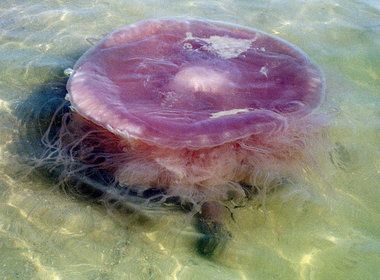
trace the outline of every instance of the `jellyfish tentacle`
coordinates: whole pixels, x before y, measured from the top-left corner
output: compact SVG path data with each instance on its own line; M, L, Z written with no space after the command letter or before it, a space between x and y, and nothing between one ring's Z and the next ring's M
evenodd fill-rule
M223 223L223 215L225 211L225 207L218 202L214 201L210 201L203 203L201 208L201 212L196 216L196 225L198 230L201 234L197 242L197 250L200 255L207 257L211 257L218 253L222 251L226 244L232 237L231 233L226 229Z

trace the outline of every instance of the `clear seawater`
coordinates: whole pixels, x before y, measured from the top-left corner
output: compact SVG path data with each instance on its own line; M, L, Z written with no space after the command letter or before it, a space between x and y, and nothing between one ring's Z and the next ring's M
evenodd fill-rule
M186 0L182 1L126 0L1 0L0 5L0 279L292 279L380 279L380 17L380 2L376 0L233 0ZM326 77L326 99L321 109L333 116L329 128L329 138L334 147L315 177L307 178L306 183L287 186L269 194L264 207L253 200L234 212L234 221L227 222L233 237L217 258L209 259L199 256L194 247L197 236L191 218L179 212L159 211L150 214L153 219L143 219L136 216L109 210L103 206L74 198L54 189L49 180L37 175L25 176L27 167L20 160L20 154L12 153L12 145L18 135L20 123L15 114L14 106L31 96L43 85L52 84L63 76L64 69L73 66L75 62L96 40L117 27L143 19L169 16L189 16L226 21L256 28L281 37L302 48L323 71Z

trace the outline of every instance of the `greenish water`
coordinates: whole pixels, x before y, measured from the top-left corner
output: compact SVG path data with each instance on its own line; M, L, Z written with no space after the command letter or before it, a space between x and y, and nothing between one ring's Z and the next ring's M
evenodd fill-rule
M106 1L2 0L0 6L0 279L346 279L379 279L380 275L380 5L377 0L305 1L231 1L156 1L110 0ZM210 261L197 255L194 245L197 235L190 218L178 212L158 211L152 214L152 220L144 220L132 215L107 210L102 206L82 201L53 190L51 182L38 176L24 177L26 166L19 161L20 156L11 152L11 146L17 136L20 124L12 109L15 104L29 97L43 85L59 80L64 70L72 66L80 55L91 46L90 42L123 25L147 18L181 15L226 21L256 28L281 37L299 46L321 67L326 77L327 98L321 109L333 116L328 135L335 146L330 158L325 158L318 176L306 179L307 185L293 184L268 195L265 206L260 208L255 200L234 212L235 221L227 222L233 237L219 257Z

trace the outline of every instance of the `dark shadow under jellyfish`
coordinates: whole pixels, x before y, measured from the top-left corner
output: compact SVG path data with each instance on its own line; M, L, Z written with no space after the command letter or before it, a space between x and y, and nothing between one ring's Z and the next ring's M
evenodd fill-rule
M300 49L280 39L256 30L218 22L190 19L160 19L143 21L115 30L86 52L74 66L67 84L67 91L51 99L56 109L49 111L44 122L46 129L42 138L42 151L39 164L57 173L60 180L72 186L72 190L83 195L90 195L96 199L120 204L130 208L176 205L195 215L197 227L202 234L198 244L199 253L210 256L232 236L222 223L229 215L228 202L248 200L252 195L266 192L278 184L284 178L302 178L302 169L313 166L313 155L323 134L323 117L315 111L322 102L324 94L324 81L321 72ZM66 102L57 102L65 96Z

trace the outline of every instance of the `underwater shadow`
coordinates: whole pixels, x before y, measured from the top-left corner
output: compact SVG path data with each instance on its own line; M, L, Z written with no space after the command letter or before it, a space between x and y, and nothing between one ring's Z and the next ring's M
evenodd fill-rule
M61 193L69 195L81 201L104 205L104 210L112 209L130 216L134 215L133 221L143 224L154 221L150 213L156 209L168 211L181 211L185 213L192 212L194 204L184 202L178 197L167 197L164 189L154 187L140 191L119 185L111 174L95 167L88 167L69 174L66 173L64 164L58 164L45 161L46 155L56 152L51 147L47 147L42 139L54 141L58 136L62 125L65 120L62 116L71 111L69 102L65 98L67 93L66 86L69 77L64 74L64 68L61 76L53 80L48 81L36 88L26 99L19 102L14 108L13 113L19 122L18 136L8 149L18 156L22 162L27 164L31 169L29 176L40 176L53 188L58 188ZM196 249L201 256L210 257L220 252L232 235L225 228L219 219L215 220L212 214L216 207L217 211L225 211L225 209L218 210L219 205L207 204L203 210L203 214L195 212L194 226L198 230L200 238L196 242ZM70 56L78 58L80 54L74 54Z

